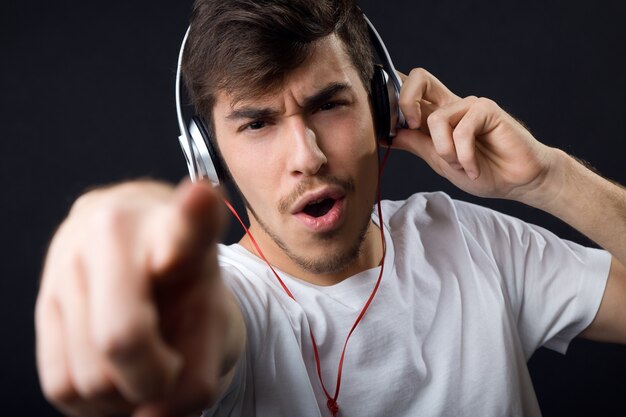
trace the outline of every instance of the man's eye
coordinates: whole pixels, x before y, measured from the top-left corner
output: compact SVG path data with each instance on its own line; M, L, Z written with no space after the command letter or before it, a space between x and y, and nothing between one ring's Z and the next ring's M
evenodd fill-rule
M254 121L249 123L243 126L242 130L257 130L261 129L266 126L266 121L256 120Z
M337 102L326 102L328 103L324 103L319 109L323 111L331 110L338 106L340 104Z
M317 111L329 111L344 106L349 105L349 102L346 100L341 100L337 99L339 100L335 100L327 102L326 102L319 107Z

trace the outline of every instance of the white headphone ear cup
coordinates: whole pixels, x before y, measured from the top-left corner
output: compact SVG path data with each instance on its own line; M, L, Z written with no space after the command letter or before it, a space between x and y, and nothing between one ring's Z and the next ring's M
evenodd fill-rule
M195 124L199 133L198 141L202 142L203 148L203 154L204 164L209 173L216 178L216 184L220 182L228 182L230 175L222 158L218 150L214 139L204 119L198 116L193 116L192 120ZM206 154L208 154L208 159L205 155L204 150L206 150Z
M187 133L185 132L178 137L180 145L184 155L186 162L190 178L195 181L198 175L196 167L197 165L197 161L194 165L195 154L192 148L192 144L190 139Z
M195 159L199 176L208 178L210 182L217 186L220 182L220 178L217 170L213 162L212 153L206 143L211 143L204 136L206 129L200 119L194 116L189 123L188 127L188 131L191 137L192 154Z

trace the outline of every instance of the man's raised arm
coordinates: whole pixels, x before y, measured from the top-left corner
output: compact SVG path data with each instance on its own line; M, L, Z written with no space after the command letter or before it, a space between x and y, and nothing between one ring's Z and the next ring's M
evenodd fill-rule
M626 235L626 189L601 177L562 151L540 143L516 120L489 99L474 97L458 97L436 78L423 69L414 69L409 76L402 75L404 83L400 96L400 106L411 129L400 130L394 141L394 147L406 150L422 158L438 173L463 190L477 196L512 199L543 210L560 218L593 240L612 254L613 258L606 289L598 314L592 324L582 333L583 337L599 340L626 344Z

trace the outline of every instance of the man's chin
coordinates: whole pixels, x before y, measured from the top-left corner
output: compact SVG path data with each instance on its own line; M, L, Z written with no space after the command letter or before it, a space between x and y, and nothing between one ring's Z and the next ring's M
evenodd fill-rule
M269 228L252 212L259 225L263 230L293 263L299 269L306 274L324 275L341 273L351 267L357 260L361 254L370 221L369 212L363 219L359 227L355 230L355 224L342 223L339 227L330 230L314 232L306 231L296 227L288 239L283 240Z
M365 228L349 242L345 241L345 236L338 230L315 234L315 236L309 238L306 244L298 245L298 248L286 246L281 242L276 242L290 259L301 269L306 273L317 274L334 274L339 273L347 269L355 263L361 254L362 249L365 236Z
M306 256L302 256L289 252L286 253L292 261L301 269L307 273L320 275L335 274L339 273L349 268L358 258L360 254L361 244L343 251L329 250L322 251L318 254L311 255L309 251Z

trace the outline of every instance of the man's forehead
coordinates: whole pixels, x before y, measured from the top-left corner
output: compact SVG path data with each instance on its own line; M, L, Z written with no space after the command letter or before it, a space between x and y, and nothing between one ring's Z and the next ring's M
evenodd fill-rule
M261 107L274 108L283 104L285 93L294 99L301 106L306 107L306 103L317 97L331 98L338 94L352 91L353 87L350 80L341 79L331 80L324 84L321 84L302 90L301 94L293 94L290 92L286 92L282 89L254 97L241 98L231 95L226 94L221 99L223 103L228 103L229 109L235 111L243 108L256 107Z
M292 96L298 101L317 93L331 85L343 83L351 87L359 79L356 71L343 47L343 43L333 34L316 42L308 58L299 66L269 85L260 85L252 89L246 87L219 91L216 97L216 104L226 105L233 109L245 106L256 105L254 106L275 104L286 94ZM248 85L247 80L242 80L241 85Z

